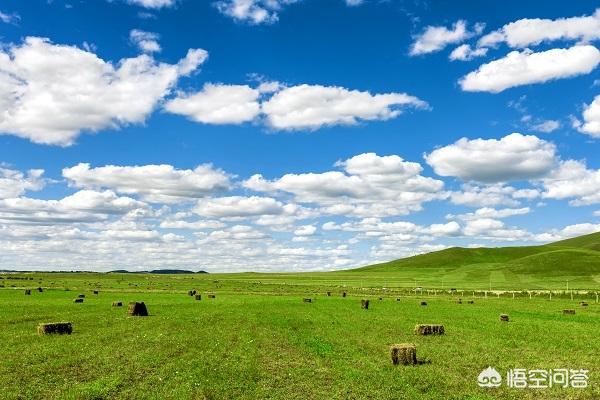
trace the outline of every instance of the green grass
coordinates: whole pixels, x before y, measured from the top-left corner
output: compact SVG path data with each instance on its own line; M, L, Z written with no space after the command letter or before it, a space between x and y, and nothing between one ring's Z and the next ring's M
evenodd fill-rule
M412 279L432 287L439 287L442 281L454 286L479 289L489 287L490 281L494 289L549 289L566 288L567 279L571 288L596 289L600 283L600 233L596 233L541 246L533 246L494 248L453 248L356 269L355 273L384 273L397 278Z
M0 274L0 399L431 399L600 399L600 381L598 370L600 311L597 294L600 287L599 233L544 246L490 249L452 249L354 270L323 273L239 274L208 274L34 273ZM583 390L556 388L542 390L484 389L475 384L478 374L490 365L503 373L512 368L540 369L563 368L590 370L589 387ZM389 344L411 342L417 344L419 358L429 362L415 366L391 366ZM75 330L71 336L37 336L36 329L38 323L72 321ZM126 317L126 308L111 308L112 301L145 301L151 314L148 318ZM416 323L444 323L447 334L440 337L417 337L412 332ZM202 292L204 300L196 301L186 293L193 288ZM371 298L370 310L360 310L361 298ZM456 297L475 298L475 304L455 303ZM80 292L87 295L83 305L71 302ZM512 322L500 323L500 313L509 313ZM562 315L564 308L576 308L576 315ZM314 303L303 303L302 297L315 298ZM566 279L576 292L566 292ZM24 288L33 289L31 297L23 294ZM486 293L491 283L493 289L508 291ZM414 292L415 285L424 287L421 293ZM207 299L207 293L216 293L216 299ZM418 306L424 298L429 306ZM589 307L578 305L584 299Z
M302 294L262 295L256 292L235 292L221 282L193 280L218 295L214 300L195 301L183 291L171 289L174 281L190 280L191 276L165 276L150 280L152 289L139 288L146 278L136 275L120 276L128 288L108 288L116 283L114 275L74 274L60 277L73 288L69 291L54 289L26 296L19 289L0 289L0 397L4 399L190 399L509 399L600 398L597 376L597 356L600 352L597 330L600 316L600 306L589 296L590 307L584 308L577 305L580 299L527 297L476 298L475 304L455 304L452 296L429 296L427 308L419 306L420 297L403 296L399 302L389 294L380 302L381 290L341 298L341 288L334 289L334 296L328 298L314 286L299 285ZM476 385L477 374L489 365L503 372L510 368L584 368L590 370L590 388L583 390L555 388L546 390L482 389ZM417 343L419 358L432 361L427 364L409 367L391 366L388 345L403 342ZM75 327L72 336L37 336L36 327L39 322L71 321ZM112 308L114 300L127 301L144 300L152 316L146 318L126 317L126 308ZM416 323L443 323L448 334L441 337L417 337L411 333ZM87 294L84 304L73 304L72 299L81 292ZM359 309L363 296L372 300L369 311ZM509 313L512 321L507 324L498 322L499 313ZM577 314L570 316L559 313L564 308L577 308ZM98 296L91 295L92 285L104 287ZM302 296L316 298L314 303L302 303ZM279 293L289 290L289 285L281 285Z

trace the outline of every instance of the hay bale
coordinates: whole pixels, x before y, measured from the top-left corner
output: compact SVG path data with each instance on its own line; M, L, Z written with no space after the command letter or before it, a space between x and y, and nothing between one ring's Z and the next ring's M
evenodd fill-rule
M563 314L573 315L576 314L575 310L573 309L564 309L563 312Z
M85 294L80 294L79 293L78 298L82 298L82 299L86 297Z
M38 325L37 329L38 335L53 334L71 334L73 330L71 322L61 322L59 323L43 323Z
M24 292L25 295L31 295L31 291L30 289L26 289Z
M122 307L123 305L123 303L119 301L113 301L112 303L112 307Z
M128 306L128 315L131 316L148 316L148 312L146 306L144 302L130 302Z
M505 314L501 314L500 317L500 321L505 322L509 322L509 315Z
M201 294L195 294L195 300L201 300Z
M445 330L443 325L435 324L417 324L414 329L414 334L417 335L443 335L445 334Z
M72 301L75 303L83 303L84 301L84 299L82 298L77 298Z
M423 306L427 306L427 302L423 301L419 303L421 304L419 305Z
M208 298L215 299L216 297L216 295L214 294L208 294Z
M363 309L367 309L368 311L369 305L369 300L367 299L362 299L361 302L361 308Z
M391 346L391 357L393 365L413 365L417 364L416 345L408 343L402 344L395 344Z
M311 303L312 301L312 299L310 298L303 298L303 302L307 303Z

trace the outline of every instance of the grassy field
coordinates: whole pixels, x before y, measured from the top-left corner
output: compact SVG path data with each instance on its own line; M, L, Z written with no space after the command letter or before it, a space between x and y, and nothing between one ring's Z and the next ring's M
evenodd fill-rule
M600 269L600 236L596 234L545 246L496 249L462 249L456 248L350 271L298 274L220 274L26 273L0 274L0 399L581 399L600 399L598 371L600 308L598 301ZM509 369L589 369L589 387L582 389L555 387L547 389L479 388L476 376L490 365L505 375ZM416 343L418 357L423 363L413 366L392 366L389 347L393 343ZM37 336L38 323L72 321L73 335ZM414 336L413 329L417 323L443 324L447 333L442 336ZM145 301L150 317L127 317L126 306L129 301ZM198 302L186 292L196 289L204 296ZM361 310L360 299L371 299L370 310ZM510 314L509 324L498 321L501 313ZM79 294L87 295L83 304L72 303ZM575 309L576 315L563 315L562 309ZM111 307L113 301L122 301L126 307Z
M330 287L333 296L327 298L318 279L315 286L301 279L296 286L291 278L280 283L256 283L263 279L229 281L209 275L67 274L18 274L28 280L4 280L5 286L0 292L0 397L4 399L191 399L553 399L557 398L600 399L600 387L597 377L598 333L600 308L592 294L569 297L536 297L504 295L474 298L476 304L455 304L457 295L443 294L415 297L406 292L345 286L348 282ZM489 365L503 372L511 368L567 368L591 370L588 389L480 389L476 376ZM419 358L428 362L415 366L393 366L390 361L389 344L415 342ZM37 323L71 321L75 329L71 336L37 336ZM151 314L148 318L126 316L126 308L112 308L111 303L115 301L145 301ZM413 329L416 323L442 323L447 335L436 337L414 336ZM187 295L187 289L202 289L203 299L199 302ZM39 286L49 288L26 297L21 288ZM361 298L371 298L370 310L360 310ZM87 295L83 305L71 302L80 293ZM512 322L500 323L500 313L509 313ZM576 315L562 315L563 308L576 308ZM585 297L590 306L582 308L578 302ZM315 299L314 303L302 303L303 296ZM208 292L217 294L215 299L206 299ZM465 300L472 299L472 293L463 293ZM419 306L424 298L429 305ZM340 297L345 289L349 297Z

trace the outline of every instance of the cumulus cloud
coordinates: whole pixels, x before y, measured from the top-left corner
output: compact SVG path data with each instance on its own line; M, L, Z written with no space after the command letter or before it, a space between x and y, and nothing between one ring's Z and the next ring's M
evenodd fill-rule
M583 235L599 232L600 230L600 224L586 223L579 224L569 225L561 229L553 229L547 232L541 234L535 235L533 239L540 242L552 242L571 238Z
M103 60L91 52L72 46L54 44L43 38L29 37L20 45L13 45L0 51L0 109L4 111L0 117L0 133L15 135L39 143L66 146L71 145L82 131L96 131L106 128L115 128L125 124L140 123L153 111L159 101L169 93L179 78L193 72L207 57L206 51L199 49L189 51L185 58L174 65L156 62L150 55L144 55L120 60L117 65Z
M488 207L484 207L478 209L473 212L464 214L456 215L447 215L446 218L456 218L465 221L480 219L499 219L506 218L519 215L524 215L530 213L531 211L530 207L516 208L509 208L499 209Z
M279 17L279 13L284 6L295 3L299 0L221 0L214 3L218 10L223 14L228 16L237 21L244 22L255 25L262 24L269 24L278 21Z
M477 57L481 57L486 55L488 50L487 48L479 48L473 49L469 44L463 44L454 49L449 55L449 59L452 61L460 60L461 61L468 61L473 59Z
M530 129L540 132L545 133L550 133L560 128L561 126L560 122L556 120L545 120L543 121L537 122L530 126Z
M106 219L108 215L125 214L133 210L147 207L144 203L127 197L118 197L113 191L106 191L100 192L88 190L82 190L60 200L42 200L23 197L0 200L0 221L15 223L49 224L62 223L89 222Z
M298 202L319 204L323 206L322 212L331 214L380 215L400 215L421 209L422 203L436 199L443 198L447 195L443 192L443 182L420 175L422 168L418 163L405 161L397 155L379 156L374 153L364 153L335 164L346 171L330 171L319 173L287 174L278 179L268 180L259 174L253 176L242 184L247 188L259 192L285 192L293 194Z
M138 5L145 8L154 9L166 8L171 7L175 5L177 0L125 0L130 4Z
M411 46L410 55L420 55L439 51L451 44L459 43L473 36L481 34L486 25L480 23L475 25L472 32L467 29L467 22L463 20L459 20L449 29L444 26L427 26L422 33L414 37L415 40Z
M593 15L587 16L553 19L527 18L518 20L505 25L501 28L486 35L479 39L478 46L494 46L505 41L510 47L517 48L523 48L532 45L537 45L543 42L562 40L580 41L585 42L600 39L600 9L597 9Z
M463 230L464 236L476 237L480 239L511 241L520 240L528 238L531 235L526 230L515 228L506 227L504 222L490 218L481 218L479 219L469 220Z
M130 30L130 41L139 48L143 52L148 53L161 52L161 47L159 43L158 44L159 35L155 33L145 31L137 29Z
M545 191L543 194L543 198L560 199L571 199L571 204L577 206L596 204L600 203L600 170L588 169L584 162L573 160L567 160L560 163L561 164L542 180Z
M17 197L23 194L27 191L36 191L41 190L45 185L46 181L42 176L45 170L35 169L28 171L26 175L23 172L7 168L2 168L0 165L0 199L12 198Z
M260 90L253 89L246 85L235 85L205 84L202 90L198 92L189 94L179 94L176 98L171 100L166 103L165 108L168 112L185 116L196 122L211 124L238 124L254 120L260 114L260 105L258 101Z
M284 213L284 207L282 203L273 198L253 196L250 197L236 196L200 199L195 207L194 212L201 216L208 217L225 218L248 217L271 215L278 215Z
M278 21L280 12L287 6L298 2L301 0L218 0L212 4L223 14L238 22L247 23L251 25L271 24ZM344 0L345 4L350 7L361 5L365 0Z
M262 104L262 109L271 128L286 130L301 129L317 129L324 126L341 124L352 125L362 120L386 120L397 117L405 107L413 107L419 109L428 109L427 103L413 96L403 93L372 94L364 91L350 90L340 87L331 87L304 84L296 86L285 88L276 93L267 101Z
M476 70L468 74L459 80L462 90L466 91L498 93L509 88L525 85L546 82L551 80L567 78L590 73L600 62L600 51L591 45L577 45L567 49L553 49L536 53L528 49L521 51L513 51L504 57L482 65Z
M592 137L596 138L600 138L600 96L596 96L591 104L584 105L583 118L583 122L578 120L574 120L574 127L583 133L587 134Z
M305 84L287 87L279 82L262 82L256 89L247 85L205 84L202 90L194 93L181 93L175 98L166 103L165 110L171 113L183 115L194 121L209 124L239 124L252 121L263 121L271 128L277 130L295 130L302 129L315 130L325 126L338 125L354 125L361 121L386 120L397 117L407 107L428 109L427 103L413 96L403 93L372 94L367 92L332 86L310 85Z
M488 207L501 205L510 206L517 206L520 202L515 198L516 189L510 186L499 184L481 186L466 184L460 188L463 190L451 192L450 197L452 203L458 205L462 205L474 207Z
M64 177L68 179L71 185L81 188L109 188L121 193L138 195L149 202L161 202L170 203L199 198L209 195L217 191L228 189L230 185L229 175L209 164L200 165L194 169L181 170L169 165L121 166L111 165L93 168L88 163L81 163L73 167L63 169L62 173Z
M466 181L473 181L487 183L492 183L530 179L540 177L549 172L557 163L556 149L554 144L540 139L535 136L523 135L519 133L513 133L500 139L478 139L470 140L466 138L462 138L453 144L435 150L429 154L425 154L425 159L438 175L456 177Z
M294 235L299 236L310 236L314 235L317 229L314 225L304 225L299 227L294 231Z

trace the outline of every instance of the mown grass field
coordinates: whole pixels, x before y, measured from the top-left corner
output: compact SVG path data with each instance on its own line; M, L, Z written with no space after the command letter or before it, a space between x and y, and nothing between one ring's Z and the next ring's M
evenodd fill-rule
M469 399L600 399L600 379L598 372L600 309L593 292L577 295L573 300L567 295L553 297L503 294L500 298L476 292L475 304L455 304L458 293L416 294L402 287L381 288L390 277L377 275L369 280L370 273L347 272L334 274L282 275L243 274L239 275L55 274L18 274L28 280L1 279L0 300L0 399ZM543 369L566 368L590 370L588 389L509 389L484 389L477 386L477 374L490 365L504 373L511 368ZM415 342L419 359L429 362L415 366L393 366L390 361L389 344ZM37 336L37 323L71 321L75 330L71 336ZM413 329L416 323L440 323L446 327L446 335L437 337L414 336ZM128 301L146 301L150 317L127 317L126 306ZM186 294L189 289L199 289L204 298L199 302ZM33 289L31 296L24 296L23 287L44 287L42 294ZM360 310L361 298L371 299L370 310ZM87 295L84 304L72 303L79 292ZM512 322L500 323L500 313L509 313ZM576 308L576 315L562 315L564 308ZM123 300L125 307L113 308L110 303ZM472 292L462 292L463 300L472 299ZM303 296L315 299L313 303L302 303ZM216 299L208 299L206 293L216 293ZM578 305L584 297L589 307ZM420 300L428 301L426 307L420 306ZM348 297L342 298L341 291L348 291Z

